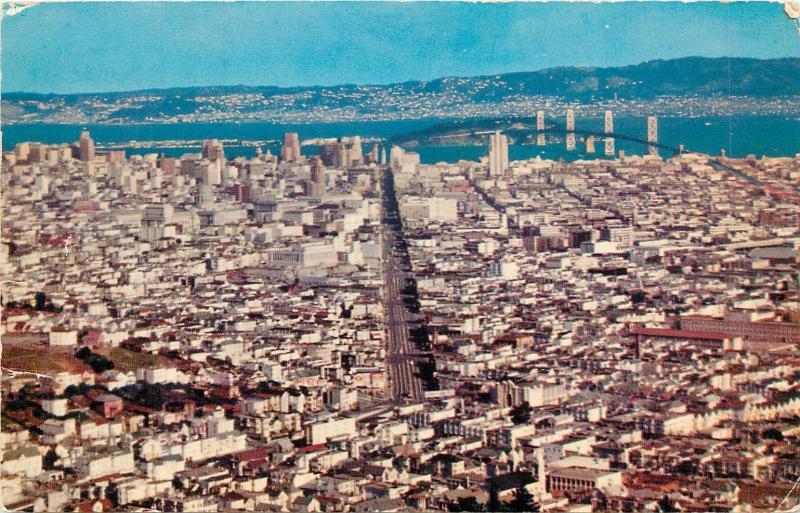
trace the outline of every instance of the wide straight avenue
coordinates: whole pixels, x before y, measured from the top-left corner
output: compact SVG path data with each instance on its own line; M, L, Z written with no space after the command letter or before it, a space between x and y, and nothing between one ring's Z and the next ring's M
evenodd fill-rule
M413 279L411 273L402 232L402 226L391 172L387 170L384 175L382 210L383 243L384 301L385 320L387 335L387 365L392 397L397 400L408 399L420 400L424 398L424 390L414 343L411 336L412 327L419 323L418 315L411 312L403 297L406 281Z

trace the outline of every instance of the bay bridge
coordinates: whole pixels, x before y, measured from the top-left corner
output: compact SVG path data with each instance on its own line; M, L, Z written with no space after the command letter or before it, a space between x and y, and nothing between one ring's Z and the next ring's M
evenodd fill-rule
M613 157L615 153L615 144L616 140L639 143L647 146L650 154L658 154L659 149L674 155L681 154L686 152L683 146L675 147L658 142L658 122L656 116L648 116L646 126L646 139L632 134L614 132L614 118L612 110L605 110L603 117L603 130L598 130L576 127L575 120L575 110L567 109L564 123L558 121L545 124L545 112L540 110L536 112L535 121L535 132L537 136L537 145L541 146L545 145L545 135L554 133L566 136L565 140L567 151L573 151L576 146L576 135L584 136L586 147L586 153L594 153L594 144L595 138L604 143L604 152L606 156Z
M616 132L607 132L598 130L587 129L576 127L569 131L565 124L554 123L547 126L541 130L536 130L536 133L544 135L549 134L567 135L572 134L588 137L592 137L602 141L606 139L620 140L638 143L649 147L667 152L676 155L691 152L682 146L676 147L666 144L629 134L623 134Z
M535 127L526 127L522 130L537 134L537 145L545 146L545 134L565 135L566 150L572 151L576 148L576 135L584 136L587 148L586 154L594 153L594 137L606 144L604 152L607 157L614 158L614 141L620 140L638 143L647 146L650 154L658 155L659 149L674 156L689 153L703 153L689 151L682 144L677 147L662 143L658 141L657 117L653 116L647 118L646 138L634 135L615 132L613 128L613 115L611 111L605 111L603 130L581 128L575 126L575 117L573 109L567 109L565 123L555 122L545 124L543 111L538 111L535 118ZM800 204L800 194L776 188L728 164L724 157L716 158L709 156L707 162L713 169L727 173L758 189L762 193L779 201L787 201ZM503 165L507 166L508 139L496 130L490 138L489 163L490 175L498 172ZM476 183L472 181L475 189L491 207L503 214L507 213L505 207L497 203L492 196L485 191ZM508 228L516 232L520 228L513 219L508 219ZM498 159L498 154L505 155ZM512 131L521 130L512 128Z
M657 154L659 149L677 155L688 153L695 153L688 150L681 144L678 148L658 142L657 118L653 116L647 117L647 134L646 139L633 135L614 132L612 111L606 110L604 116L604 131L575 128L575 118L573 109L568 109L566 113L566 120L564 124L555 123L548 127L544 122L544 115L543 111L538 111L536 117L536 130L541 140L542 135L546 133L553 133L566 134L567 138L566 142L568 151L575 148L575 134L584 135L587 139L596 137L607 142L611 140L611 145L606 146L606 156L613 156L613 141L620 140L635 142L647 145L650 153ZM724 157L716 158L709 157L708 164L714 169L728 173L759 189L762 193L780 201L788 201L800 204L800 194L790 191L778 189L744 172L725 163Z

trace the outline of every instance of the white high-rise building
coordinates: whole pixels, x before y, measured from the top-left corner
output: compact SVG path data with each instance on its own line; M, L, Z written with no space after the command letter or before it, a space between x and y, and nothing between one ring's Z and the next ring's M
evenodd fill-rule
M354 136L351 140L350 155L350 159L353 164L358 163L363 165L363 154L360 136Z
M508 138L498 130L494 134L490 136L489 159L489 172L490 176L496 176L502 174L508 167Z
M544 111L540 110L538 112L537 110L536 121L536 127L537 131L541 131L544 130L545 126L544 115Z
M574 132L575 128L575 121L574 110L569 108L566 112L566 130L569 132Z
M390 153L390 169L394 172L399 172L402 166L405 153L403 148L399 146L392 146Z

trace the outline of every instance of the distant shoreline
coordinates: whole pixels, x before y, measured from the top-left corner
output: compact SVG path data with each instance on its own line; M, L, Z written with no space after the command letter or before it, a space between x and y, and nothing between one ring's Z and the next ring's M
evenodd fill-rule
M90 129L99 150L126 150L126 154L164 153L170 156L199 152L202 140L215 138L223 141L227 156L251 158L257 146L278 153L284 132L297 132L306 144L302 153L309 155L317 153L320 140L360 134L365 144L401 145L420 154L423 163L435 163L440 161L477 160L486 154L486 142L478 138L462 140L454 144L443 144L441 136L449 131L483 131L498 128L504 130L518 123L518 117L503 120L483 119L432 119L373 122L284 124L272 123L202 123L127 125L31 124L3 126L3 151L11 151L16 143L25 141L58 144L75 143L83 127ZM684 143L687 150L716 155L723 149L732 157L743 157L748 155L793 156L800 152L800 118L782 115L772 116L659 117L659 141L674 148ZM576 149L570 152L564 149L563 138L557 134L548 137L546 147L536 146L535 132L530 130L530 117L528 121L527 135L518 128L507 131L515 140L510 149L510 159L544 158L572 160L603 156L602 142L595 140L596 152L592 155L585 154L585 142L579 134ZM620 116L615 118L615 127L620 134L642 137L646 130L644 116ZM628 155L646 153L647 148L634 142L619 140L616 144L616 152L623 150ZM593 130L602 130L602 119L596 117L576 118L576 126ZM733 130L733 151L729 151L728 122Z

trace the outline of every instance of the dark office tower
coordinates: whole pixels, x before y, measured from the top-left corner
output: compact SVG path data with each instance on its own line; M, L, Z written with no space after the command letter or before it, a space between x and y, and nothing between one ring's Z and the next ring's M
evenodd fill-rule
M296 161L300 160L300 145L298 133L289 132L284 134L284 137L280 156L282 161Z
M324 196L326 188L326 174L324 165L319 157L312 157L310 164L310 172L309 195L318 198L320 198Z
M46 161L47 146L40 143L32 143L30 146L29 152L27 160L28 163L36 163Z
M569 244L571 248L580 248L582 243L587 242L591 242L592 234L591 230L580 228L582 227L571 227L569 230Z
M338 145L337 154L337 158L338 166L344 168L350 167L351 163L350 158L350 153L344 141L339 141Z
M329 141L331 142L326 142L323 148L321 156L322 156L323 162L326 166L337 167L338 165L338 159L339 145L337 141Z
M245 202L249 201L249 187L241 184L235 184L227 191L232 195L236 201L241 202Z
M176 174L177 164L177 160L171 157L167 157L162 155L159 160L158 164L162 171L164 175L168 176Z
M221 142L216 139L211 140L204 140L202 147L202 157L212 161L221 160L225 161L224 148Z
M91 138L88 130L83 130L80 137L79 144L79 157L81 161L87 162L91 160L95 157L95 149L94 142Z

